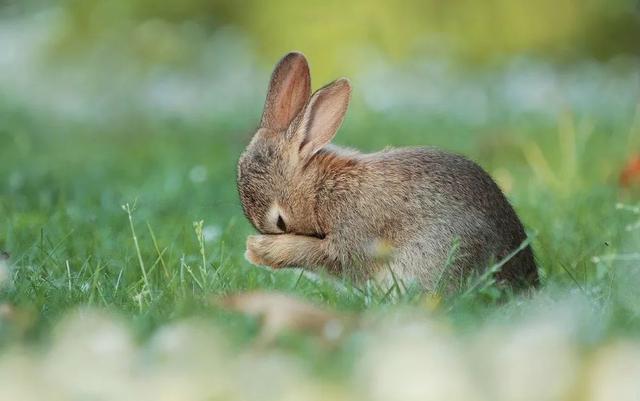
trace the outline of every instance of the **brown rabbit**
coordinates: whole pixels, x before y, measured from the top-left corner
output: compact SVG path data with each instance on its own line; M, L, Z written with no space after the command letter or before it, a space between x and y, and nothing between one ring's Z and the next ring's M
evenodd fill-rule
M482 168L464 157L432 148L395 149L369 154L337 148L329 144L341 125L349 103L351 88L348 79L339 79L311 94L310 74L306 58L301 53L288 53L277 65L272 76L259 128L239 160L237 181L241 202L246 216L261 234L248 237L246 256L250 262L275 268L291 267L320 268L358 280L369 278L390 278L392 274L406 282L416 281L427 290L433 290L443 277L460 280L517 250L526 239L523 227L515 212L496 184ZM497 274L498 281L519 287L537 283L538 275L531 248L527 245L506 262Z

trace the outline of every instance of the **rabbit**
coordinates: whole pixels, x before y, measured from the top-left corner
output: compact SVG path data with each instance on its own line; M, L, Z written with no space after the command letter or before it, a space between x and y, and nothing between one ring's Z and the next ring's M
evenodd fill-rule
M513 288L529 287L538 283L537 267L522 224L514 210L497 185L481 167L462 156L433 148L387 149L377 153L365 154L330 144L345 116L350 99L351 87L349 80L341 78L312 93L309 67L304 54L293 52L281 58L272 74L260 125L238 162L237 186L244 214L260 234L248 236L245 256L249 262L274 268L299 267L312 270L319 269L360 282L370 279L381 281L393 279L416 284L428 291L435 291L443 276L453 283L466 279L473 272L480 274L492 263L511 257L496 274L497 281Z

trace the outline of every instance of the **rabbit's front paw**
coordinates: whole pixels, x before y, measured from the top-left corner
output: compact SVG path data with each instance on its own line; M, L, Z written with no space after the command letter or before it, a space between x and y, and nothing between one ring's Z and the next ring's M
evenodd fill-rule
M265 266L269 265L262 255L264 254L264 246L261 246L261 237L265 237L262 235L254 235L248 237L246 243L245 259L254 265Z
M278 235L254 235L247 238L245 257L249 262L255 265L268 266L274 268L284 267L283 266L282 262L277 262L277 249L276 244Z

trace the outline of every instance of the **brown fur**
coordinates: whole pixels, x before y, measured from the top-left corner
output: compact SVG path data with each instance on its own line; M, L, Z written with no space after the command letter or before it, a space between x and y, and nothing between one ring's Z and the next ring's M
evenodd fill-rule
M371 154L364 154L335 147L329 144L341 124L349 102L350 88L348 81L341 79L319 90L309 99L310 83L308 66L303 54L291 53L282 59L274 71L260 128L238 162L238 189L245 214L261 234L248 237L246 256L251 262L276 268L289 267L321 268L359 280L374 277L389 277L390 271L405 281L417 281L427 290L434 289L445 267L450 279L461 279L516 250L526 238L523 227L512 207L488 174L476 164L463 157L432 148L393 149ZM531 248L527 246L504 265L497 277L502 281L517 287L538 283L538 275ZM457 240L460 247L451 264L446 266L452 247ZM287 98L292 93L297 94L294 100Z

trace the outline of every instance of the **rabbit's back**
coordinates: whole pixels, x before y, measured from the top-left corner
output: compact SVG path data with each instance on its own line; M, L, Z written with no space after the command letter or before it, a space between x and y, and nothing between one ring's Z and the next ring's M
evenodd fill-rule
M477 164L462 156L433 148L392 149L370 156L369 162L375 164L373 171L378 171L370 184L384 190L379 196L385 200L388 220L396 220L393 225L403 238L395 242L399 245L397 256L393 262L395 267L411 278L416 278L425 285L432 287L446 265L448 275L466 277L471 270L486 268L491 261L499 261L517 249L527 239L524 229L513 208L491 177ZM527 246L503 266L498 278L517 286L530 284L537 281L537 272L531 248ZM455 244L457 251L452 251Z

